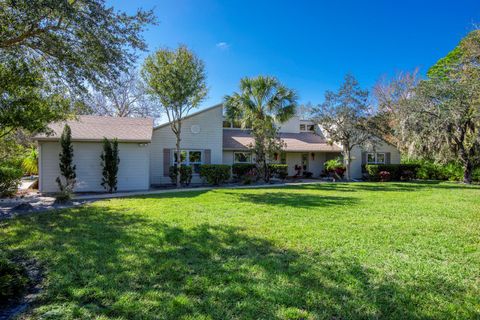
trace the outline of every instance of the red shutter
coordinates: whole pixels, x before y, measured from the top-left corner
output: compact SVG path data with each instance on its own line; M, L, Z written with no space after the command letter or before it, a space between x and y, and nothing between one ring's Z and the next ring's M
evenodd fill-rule
M211 151L210 149L206 149L205 151L204 149L204 163L207 164L211 164Z
M169 170L171 162L171 150L169 149L163 149L163 175L165 176L169 176Z

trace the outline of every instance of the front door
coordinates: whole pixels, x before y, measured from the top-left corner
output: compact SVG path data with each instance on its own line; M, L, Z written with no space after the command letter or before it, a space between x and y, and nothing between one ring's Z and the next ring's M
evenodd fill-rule
M302 153L301 157L302 165L302 174L306 171L308 171L308 160L309 162L308 157L308 153Z

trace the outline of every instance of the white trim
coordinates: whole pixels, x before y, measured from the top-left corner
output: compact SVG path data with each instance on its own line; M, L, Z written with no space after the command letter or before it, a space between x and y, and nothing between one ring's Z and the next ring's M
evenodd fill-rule
M368 152L367 155L366 160L366 164L386 164L386 153L384 152ZM373 155L374 161L375 162L370 162L368 161L369 155ZM378 155L383 155L383 162L379 162L378 159Z
M182 162L182 164L193 167L192 168L192 174L199 174L194 171L193 165L197 164L201 165L205 163L205 150L203 149L180 149L180 152L184 152L183 151L187 152L186 159L186 161ZM199 162L193 162L191 163L189 158L190 154L190 152L200 152L201 161ZM171 164L173 165L177 164L175 162L175 157L176 149L173 149L171 153Z

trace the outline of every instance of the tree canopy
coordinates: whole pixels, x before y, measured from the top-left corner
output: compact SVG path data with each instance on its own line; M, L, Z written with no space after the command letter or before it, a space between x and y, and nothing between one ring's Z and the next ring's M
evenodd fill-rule
M295 92L281 84L276 78L272 77L259 76L255 78L243 78L240 82L240 91L224 98L226 114L229 119L233 121L240 121L243 128L248 127L252 129L251 133L254 139L254 143L251 147L256 156L257 168L260 172L260 176L267 182L270 176L267 164L268 158L272 159L275 153L279 153L283 147L283 142L279 139L276 124L285 122L296 114L297 102L297 96Z
M328 139L341 145L343 149L343 154L346 167L346 178L350 179L351 150L356 146L362 146L374 139L367 127L367 122L370 111L368 103L368 91L361 89L360 85L353 75L347 74L344 78L344 82L336 92L328 91L325 94L325 101L314 109L315 118L322 128L328 135Z
M428 78L420 82L412 96L404 106L408 133L416 154L420 156L431 158L438 161L458 161L464 166L464 182L471 183L473 168L480 165L480 30L475 30L466 36L455 49L444 58L440 59L428 72Z
M0 52L4 57L9 56L13 59L21 58L25 61L34 60L43 64L45 71L49 73L49 78L58 79L70 85L71 89L85 88L86 83L100 85L106 79L115 78L132 64L136 57L135 50L146 50L146 45L140 34L147 25L155 22L152 11L138 10L135 15L129 15L106 6L104 0L0 0Z
M197 108L206 96L208 91L206 84L206 77L204 63L192 52L186 46L180 46L176 50L164 49L159 50L146 58L142 70L142 76L145 82L147 92L163 109L167 116L170 123L171 130L176 135L176 154L180 156L181 148L181 142L182 120L192 109ZM177 175L177 187L181 186L180 179L180 175ZM181 165L182 157L178 156L178 165Z
M45 131L47 122L63 119L70 111L70 104L64 93L60 88L49 85L44 79L40 71L20 61L0 63L0 138L4 137L15 130L21 129L33 132L36 131Z

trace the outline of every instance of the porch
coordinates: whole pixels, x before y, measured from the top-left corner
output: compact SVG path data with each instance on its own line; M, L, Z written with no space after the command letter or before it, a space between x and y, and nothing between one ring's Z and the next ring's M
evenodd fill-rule
M311 172L313 177L318 178L324 169L324 163L329 160L338 158L342 154L339 152L286 152L281 156L280 163L287 164L288 166L288 176L303 176L305 172Z

